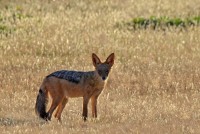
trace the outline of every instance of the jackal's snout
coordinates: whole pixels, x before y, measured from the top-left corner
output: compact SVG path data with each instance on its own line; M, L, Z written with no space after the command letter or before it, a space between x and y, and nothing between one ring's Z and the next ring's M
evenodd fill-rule
M99 73L100 78L104 81L107 79L108 75L100 75Z
M106 80L106 77L104 76L103 75L102 80Z

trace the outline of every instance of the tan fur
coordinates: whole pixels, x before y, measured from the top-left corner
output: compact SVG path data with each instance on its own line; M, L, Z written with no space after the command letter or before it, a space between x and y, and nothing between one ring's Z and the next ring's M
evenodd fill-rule
M47 113L48 113L48 120L50 120L53 112L57 107L57 110L55 116L60 122L61 120L61 114L65 106L68 101L68 98L81 97L83 97L83 117L84 121L86 121L88 113L87 106L90 99L91 99L92 109L92 115L93 117L97 117L97 101L98 97L104 88L106 81L102 79L107 78L108 73L106 73L107 69L109 72L111 68L114 63L114 53L112 53L103 64L98 57L97 58L96 54L92 54L93 66L94 64L95 69L96 70L91 73L87 73L83 76L78 84L76 83L70 82L66 80L51 76L44 79L42 84L40 88L41 88L43 92L48 93L49 93L52 98L52 103L50 108Z

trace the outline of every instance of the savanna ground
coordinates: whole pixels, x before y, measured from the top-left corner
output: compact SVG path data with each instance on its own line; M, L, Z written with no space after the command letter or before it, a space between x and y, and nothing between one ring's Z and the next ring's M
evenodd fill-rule
M38 0L0 0L1 31L0 44L0 127L1 133L93 133L184 133L200 133L200 33L199 27L192 27L182 30L173 28L164 31L151 29L131 31L128 28L117 25L124 21L128 21L135 17L163 16L176 17L184 17L200 15L200 4L199 0L184 1L182 0L167 0L163 1L159 0L142 0L138 1L134 0L68 0L64 1ZM93 52L97 54L103 60L113 51L116 55L116 61L106 87L99 99L98 108L98 113L99 117L96 119L89 118L88 122L83 122L81 117L82 109L82 98L70 99L62 114L63 121L61 125L54 117L51 122L46 123L38 118L35 114L34 110L35 102L39 87L44 77L50 73L57 70L63 69L88 71L93 69L91 58ZM91 117L91 112L89 108L89 117Z

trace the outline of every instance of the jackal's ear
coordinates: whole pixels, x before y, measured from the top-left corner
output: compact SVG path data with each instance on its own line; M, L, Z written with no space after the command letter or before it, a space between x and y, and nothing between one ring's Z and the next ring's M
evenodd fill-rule
M92 58L93 64L96 68L96 65L100 64L101 62L97 55L93 53L92 54Z
M110 54L106 60L106 64L107 63L111 66L113 66L114 62L114 58L115 56L113 52L112 54Z

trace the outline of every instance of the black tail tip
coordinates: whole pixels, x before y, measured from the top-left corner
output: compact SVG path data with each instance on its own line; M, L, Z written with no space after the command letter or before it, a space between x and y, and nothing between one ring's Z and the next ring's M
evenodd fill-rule
M50 121L51 119L50 115L48 114L50 113L42 113L44 114L40 114L40 118L41 118L46 121Z

